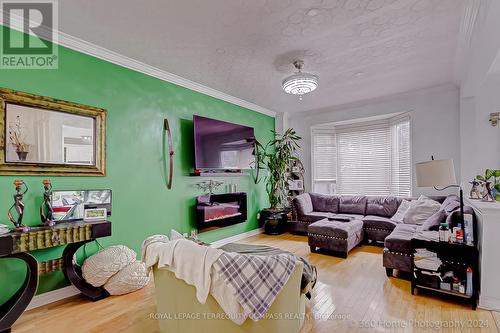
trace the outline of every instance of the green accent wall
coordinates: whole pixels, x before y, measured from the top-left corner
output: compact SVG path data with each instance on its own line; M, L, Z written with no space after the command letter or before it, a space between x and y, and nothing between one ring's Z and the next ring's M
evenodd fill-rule
M254 127L257 139L261 142L266 142L272 138L271 132L274 128L274 118L208 96L63 47L59 47L59 68L55 70L0 70L0 87L12 89L107 109L107 177L72 177L0 176L0 223L11 225L7 218L7 211L12 203L13 184L14 179L23 179L30 189L25 198L26 209L24 223L33 226L39 224L38 208L42 200L42 179L50 178L55 189L89 189L108 188L113 189L112 236L99 241L104 246L123 244L133 249L140 255L140 244L147 236L155 234L169 234L172 228L182 232L190 232L194 227L194 197L203 193L194 186L197 182L210 178L188 177L194 165L193 150L192 116L196 114ZM264 184L255 185L251 176L215 178L238 185L238 190L248 192L248 221L243 223L201 234L199 238L210 242L258 228L255 214L267 204ZM0 304L10 297L21 284L25 271L22 264L13 259L0 259ZM172 131L175 154L173 189L167 190L163 164L164 150L162 143L164 116L168 117ZM38 294L68 285L61 271L41 276ZM59 257L63 251L62 247L32 252L40 261ZM86 255L94 253L98 247L93 243L86 246ZM83 258L83 250L79 251L79 259Z

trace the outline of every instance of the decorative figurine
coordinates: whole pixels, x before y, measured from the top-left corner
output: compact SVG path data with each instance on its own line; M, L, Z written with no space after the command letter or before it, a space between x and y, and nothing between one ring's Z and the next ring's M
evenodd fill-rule
M472 180L474 181L469 182L472 186L471 190L470 191L470 199L482 199L483 196L482 195L480 189L479 191L480 182L476 179Z
M496 200L494 199L491 187L491 182L487 181L483 183L484 189L484 190L482 194L482 201L488 202L492 202Z
M52 197L52 185L50 181L51 180L43 180L42 185L43 183L44 189L43 200L40 207L40 215L42 224L46 226L51 226L55 225L55 221L52 220L53 215L52 200L51 195Z
M30 229L26 225L22 224L22 222L24 211L23 195L28 191L27 185L21 180L15 180L14 183L16 192L13 197L14 197L14 204L9 208L8 212L8 216L9 220L13 223L17 231L27 231ZM14 207L17 214L17 221L12 214L12 210ZM23 189L23 185L24 187L24 192Z
M483 189L481 196L482 201L489 202L500 201L500 170L492 169L486 169L484 175L478 175L474 178L482 185Z

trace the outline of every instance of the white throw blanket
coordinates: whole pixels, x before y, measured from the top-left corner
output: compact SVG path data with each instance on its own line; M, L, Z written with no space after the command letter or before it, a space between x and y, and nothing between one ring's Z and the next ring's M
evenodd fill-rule
M198 301L203 304L205 303L211 288L211 270L213 265L224 251L215 248L199 245L189 240L183 239L176 239L166 243L160 242L153 242L146 247L146 253L144 261L148 269L158 263L158 268L166 267L175 274L176 277L195 287Z

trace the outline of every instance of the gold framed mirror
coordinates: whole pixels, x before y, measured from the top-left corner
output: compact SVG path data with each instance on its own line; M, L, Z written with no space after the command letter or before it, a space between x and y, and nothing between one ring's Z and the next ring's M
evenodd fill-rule
M4 88L0 88L0 175L14 175L18 174L35 175L87 176L104 176L106 172L106 110L98 108Z

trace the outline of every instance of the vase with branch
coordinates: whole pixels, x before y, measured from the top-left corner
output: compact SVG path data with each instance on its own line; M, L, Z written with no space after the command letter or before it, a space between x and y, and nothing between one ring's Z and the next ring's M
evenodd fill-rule
M9 126L9 136L10 144L14 147L20 161L25 161L27 157L29 150L29 145L26 141L25 135L23 133L21 125L21 120L20 115L16 116L16 121Z
M293 129L287 129L282 135L272 130L274 138L265 145L256 142L256 171L255 183L265 182L270 208L264 209L260 214L260 223L264 225L267 233L275 234L280 233L284 230L284 226L286 222L286 212L285 207L288 201L288 182L291 178L288 171L293 162L297 160L297 151L300 147L299 142L301 139Z

